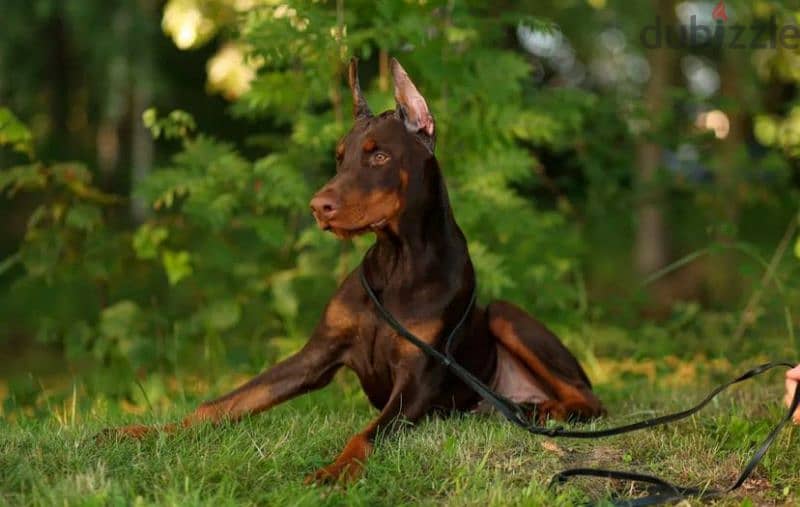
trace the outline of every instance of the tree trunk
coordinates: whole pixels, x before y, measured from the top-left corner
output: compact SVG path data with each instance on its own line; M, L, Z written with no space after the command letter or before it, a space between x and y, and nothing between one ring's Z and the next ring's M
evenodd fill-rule
M636 148L636 168L635 179L637 194L635 214L636 222L636 234L633 255L635 268L640 276L645 276L665 266L667 259L667 241L663 211L663 193L657 180L662 158L662 148L658 143L643 139ZM670 48L662 41L660 47L649 50L647 56L651 73L643 99L649 118L653 120L651 127L658 129L657 121L668 106L668 92L676 61L677 51ZM674 0L655 0L656 12L664 25L676 26Z
M50 117L52 124L50 136L56 139L68 139L68 127L70 108L70 94L72 90L69 70L71 65L68 35L66 31L62 10L57 9L47 26L47 39L50 43L49 66L49 95ZM58 143L58 149L65 148L64 143Z
M154 160L154 142L150 133L143 124L142 116L144 112L153 102L156 68L154 60L155 45L154 40L155 34L148 30L139 36L140 46L133 64L133 75L131 79L131 186L133 190L152 171ZM141 198L133 197L131 201L131 215L135 221L140 222L147 217L149 210L147 204ZM158 8L156 3L152 1L144 1L139 4L144 12L152 12Z
M108 59L106 71L107 86L105 100L101 106L101 116L95 138L95 148L98 167L104 179L109 184L119 163L121 147L120 129L126 105L128 83L131 79L130 72L130 60L126 54L116 54ZM111 20L114 37L118 40L130 40L131 13L123 8L118 8Z

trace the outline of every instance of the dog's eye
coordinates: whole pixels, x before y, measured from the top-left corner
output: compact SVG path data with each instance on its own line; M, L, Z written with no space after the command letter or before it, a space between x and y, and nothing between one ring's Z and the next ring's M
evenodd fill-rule
M375 152L370 158L370 163L374 165L381 165L386 163L390 159L389 155L383 152Z

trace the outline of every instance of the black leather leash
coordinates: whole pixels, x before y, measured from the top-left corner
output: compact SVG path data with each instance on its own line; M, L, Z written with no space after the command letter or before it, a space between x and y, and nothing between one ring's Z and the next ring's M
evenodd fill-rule
M531 433L551 437L582 438L586 439L612 436L662 425L689 417L699 411L720 393L733 385L755 377L777 367L794 368L793 362L770 362L751 369L732 380L712 390L700 403L686 410L613 428L585 431L568 430L561 426L553 427L540 426L530 421L522 406L493 391L454 359L452 352L453 341L465 323L476 301L476 289L474 288L465 311L445 340L445 353L441 352L416 336L404 327L382 304L367 280L362 264L359 269L360 281L372 302L384 320L401 336L441 363L510 421ZM781 431L791 419L800 402L800 388L795 391L793 400L786 414L776 425L754 453L733 485L723 490L678 486L651 475L622 471L586 468L567 469L555 475L551 480L548 487L563 483L576 476L587 476L621 480L646 484L649 496L635 498L613 498L611 504L617 506L640 507L673 502L690 497L703 500L715 498L738 489L752 473Z

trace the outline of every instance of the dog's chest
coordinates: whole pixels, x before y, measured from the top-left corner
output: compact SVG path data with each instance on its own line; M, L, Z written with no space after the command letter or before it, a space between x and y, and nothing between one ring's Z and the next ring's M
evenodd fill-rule
M359 327L349 355L348 365L359 377L363 389L374 406L380 408L385 404L392 392L399 373L407 374L410 369L415 371L415 374L424 377L429 369L427 365L431 360L416 346L401 336L376 315L364 320ZM404 319L400 316L398 320L410 331L421 339L434 345L439 338L442 328L441 319Z

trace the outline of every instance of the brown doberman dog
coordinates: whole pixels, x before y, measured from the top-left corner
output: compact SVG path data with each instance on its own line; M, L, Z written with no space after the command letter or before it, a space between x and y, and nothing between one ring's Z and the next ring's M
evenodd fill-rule
M373 231L377 241L363 262L364 273L387 309L415 335L440 350L447 332L456 324L469 304L476 279L464 235L454 219L444 181L434 154L435 124L425 100L396 59L391 61L397 108L374 117L360 91L355 60L350 63L349 80L354 102L355 125L336 147L337 173L310 201L318 226L343 238ZM350 439L334 462L308 477L309 482L357 478L372 448L376 433L399 417L413 422L432 412L471 411L479 407L479 397L445 367L399 336L381 317L359 282L357 270L342 282L304 348L223 397L202 404L181 423L159 427L129 426L115 432L137 438L153 430L168 431L202 422L233 421L266 410L293 397L326 386L340 367L346 366L356 373L368 398L381 413L369 425ZM494 390L514 401L530 403L539 419L587 419L602 415L603 409L578 361L546 327L510 302L496 301L483 308L474 306L453 352L457 361Z

